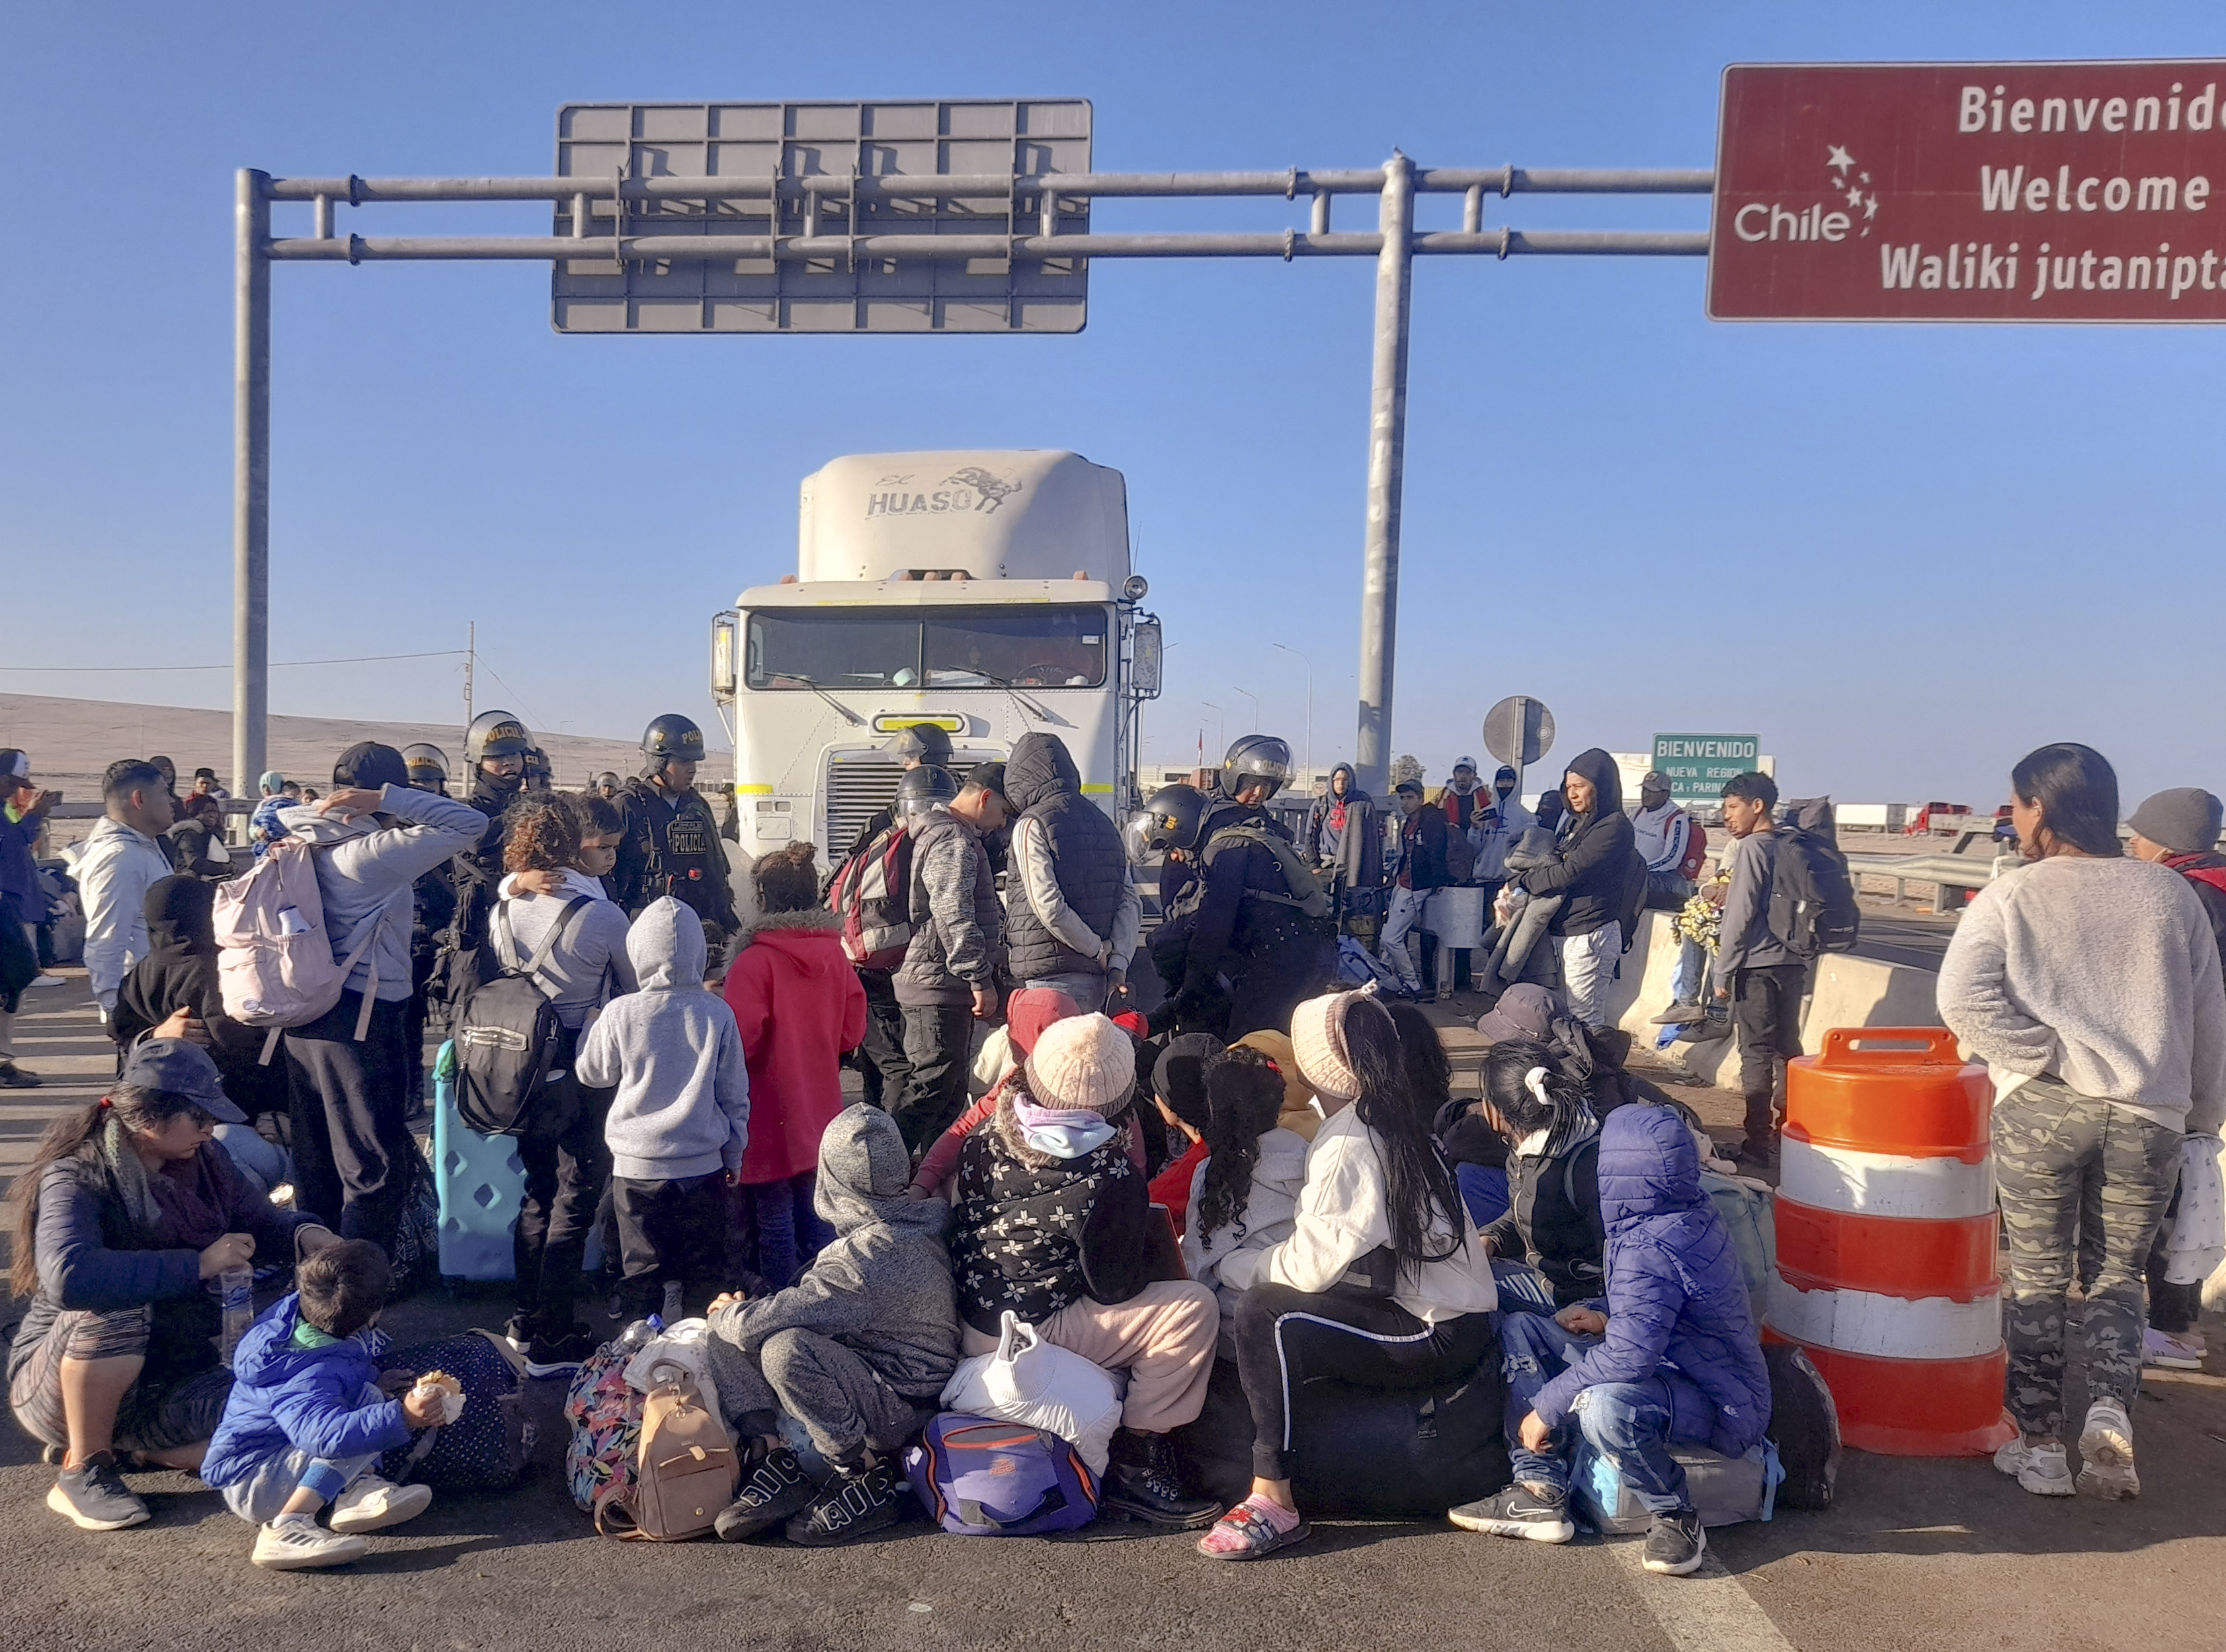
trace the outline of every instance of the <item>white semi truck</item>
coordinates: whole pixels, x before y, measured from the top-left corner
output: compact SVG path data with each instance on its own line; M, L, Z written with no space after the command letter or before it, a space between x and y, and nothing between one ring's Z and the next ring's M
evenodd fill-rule
M745 591L713 623L712 695L731 718L741 853L753 858L794 841L815 842L829 866L895 792L900 767L883 745L905 727L932 723L951 734L957 769L1004 758L1023 734L1049 732L1063 740L1082 773L1084 792L1118 822L1133 808L1140 704L1160 693L1162 653L1159 620L1138 609L1148 586L1132 572L1122 473L1064 451L946 451L855 455L835 459L802 483L797 573Z

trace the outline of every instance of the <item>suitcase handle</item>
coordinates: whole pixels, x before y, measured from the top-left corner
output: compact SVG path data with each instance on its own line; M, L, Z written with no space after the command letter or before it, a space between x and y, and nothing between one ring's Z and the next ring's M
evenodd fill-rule
M1956 1036L1944 1026L1834 1028L1826 1032L1823 1050L1815 1060L1819 1068L1856 1069L1886 1065L1937 1064L1961 1066L1962 1059Z

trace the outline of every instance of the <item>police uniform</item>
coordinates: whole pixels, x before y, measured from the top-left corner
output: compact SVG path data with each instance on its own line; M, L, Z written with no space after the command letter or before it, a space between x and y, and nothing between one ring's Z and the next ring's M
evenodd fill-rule
M676 799L669 799L651 781L638 778L628 780L619 798L626 820L613 876L619 902L633 918L654 901L668 894L692 908L703 921L731 931L736 925L723 844L709 805L692 787Z

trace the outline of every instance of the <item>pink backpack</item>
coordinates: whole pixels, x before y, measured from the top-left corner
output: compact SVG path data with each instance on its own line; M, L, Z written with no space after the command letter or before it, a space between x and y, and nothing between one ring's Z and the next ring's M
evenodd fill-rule
M336 961L325 924L310 843L291 836L275 842L250 873L217 886L213 924L219 945L218 975L226 1014L243 1025L270 1028L260 1060L269 1064L283 1029L307 1025L329 1012L340 1000L349 975L385 922L385 912L362 928L347 957ZM365 993L354 1037L366 1038L377 985L375 957L371 988Z

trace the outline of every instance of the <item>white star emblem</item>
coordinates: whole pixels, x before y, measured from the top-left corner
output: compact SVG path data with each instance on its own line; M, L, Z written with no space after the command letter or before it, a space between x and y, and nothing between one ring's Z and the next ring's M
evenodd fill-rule
M1865 219L1874 218L1878 211L1879 202L1876 195L1873 194L1867 199L1864 213Z
M1847 200L1849 206L1859 206L1863 203L1865 197L1863 192L1860 188L1851 187L1848 192Z
M1844 172L1854 166L1854 157L1842 147L1835 144L1830 147L1827 166Z

